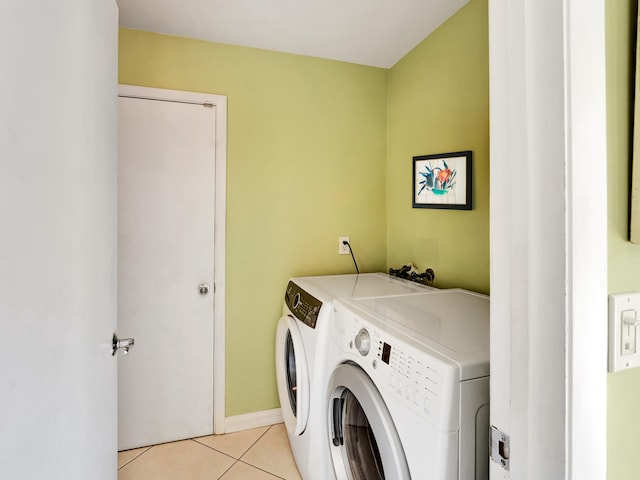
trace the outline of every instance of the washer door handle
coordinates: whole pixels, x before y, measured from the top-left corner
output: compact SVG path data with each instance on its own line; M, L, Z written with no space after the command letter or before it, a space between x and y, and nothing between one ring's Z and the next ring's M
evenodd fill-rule
M333 436L332 441L334 446L339 446L344 445L344 438L342 428L342 413L344 402L342 398L338 397L333 399L333 413L332 417L333 423Z

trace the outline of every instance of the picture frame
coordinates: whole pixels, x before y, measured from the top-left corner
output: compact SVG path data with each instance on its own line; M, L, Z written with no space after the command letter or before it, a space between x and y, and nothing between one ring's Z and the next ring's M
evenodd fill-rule
M412 204L413 208L472 210L472 151L455 152L429 155L413 156L413 175Z

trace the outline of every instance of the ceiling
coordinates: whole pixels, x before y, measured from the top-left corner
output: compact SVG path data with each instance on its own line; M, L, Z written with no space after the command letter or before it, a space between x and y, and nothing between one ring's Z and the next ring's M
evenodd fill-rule
M393 65L469 0L117 0L120 11L120 25L124 27L217 42L318 57L386 68Z

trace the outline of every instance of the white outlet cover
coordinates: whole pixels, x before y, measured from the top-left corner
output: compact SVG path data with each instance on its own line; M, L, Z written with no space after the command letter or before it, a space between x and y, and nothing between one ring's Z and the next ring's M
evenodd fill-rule
M349 247L343 244L343 241L350 242L350 240L349 236L340 236L339 239L339 249L338 251L340 255L346 255L350 254L350 252Z
M640 318L640 292L630 292L626 293L609 295L609 371L614 372L633 368L640 367L640 332L638 332L639 326L624 323L624 318L636 319Z

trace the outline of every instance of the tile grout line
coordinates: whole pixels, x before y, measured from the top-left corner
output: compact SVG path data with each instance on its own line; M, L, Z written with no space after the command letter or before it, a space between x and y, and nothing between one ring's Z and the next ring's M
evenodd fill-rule
M218 477L218 480L223 480L223 477L240 461L236 459L234 459L234 461L230 467L222 473L222 475ZM231 458L233 458L232 456Z
M189 439L201 445L213 450L217 452L225 455L238 461L265 435L270 430L273 425L270 425L253 443L236 458L231 455L199 441L196 439L200 437ZM247 462L242 462L245 463Z
M196 439L199 437L188 439L188 440L221 454L233 460L233 462L222 474L217 480L222 480L237 463L241 463L247 466L258 470L271 476L275 479L284 480L287 479L260 467L245 461L241 460L272 428L275 425L269 425L267 429L254 441L244 451L237 459L235 457L201 442ZM152 445L146 447L143 451L117 469L119 471L135 461L155 447L157 445ZM165 442L168 443L176 443L180 441L176 441L174 442Z
M273 425L269 425L267 429L247 448L243 452L238 459L226 453L216 449L209 445L202 443L195 438L191 439L193 441L212 450L225 455L229 457L234 459L234 463L217 479L219 480L224 480L225 475L233 468L236 464L241 463L249 467L254 468L278 479L283 480L287 480L282 477L278 476L273 473L251 464L240 460L247 453L270 431Z
M255 468L268 474L278 479L283 480L287 479L279 476L274 473L252 464L241 459L267 434L271 430L274 425L270 425L268 429L245 451L238 461L248 466Z
M257 466L241 460L241 458L245 456L271 429L274 425L269 425L267 429L242 453L238 459L226 453L221 451L214 448L209 445L202 443L195 438L191 439L193 441L214 451L225 455L229 457L234 459L234 463L217 479L219 480L224 480L224 476L238 463L241 463L245 465L263 472L277 479L282 480L286 480L286 479L269 471Z
M221 454L234 460L234 461L238 461L239 459L234 457L234 456L217 449L211 446L206 444L199 441L195 438L191 438L193 439L189 439L189 441L192 441L197 444L207 448L217 453Z
M270 425L265 431L265 432L256 439L244 452L240 457L238 460L241 460L258 442L270 431L273 426L274 425ZM243 461L243 463L248 464L248 463Z
M257 466L241 460L238 460L238 462L266 473L274 477L275 478L282 480L286 480L286 478L282 477L279 476L274 473Z
M234 464L239 460L235 458L235 457L229 454L216 449L210 446L205 444L198 441L194 438L189 439L184 441L191 441L199 445L207 448L215 452L234 460Z
M126 466L133 462L153 448L153 446L147 446L144 451L141 452L133 458L118 468L117 471L119 471Z

